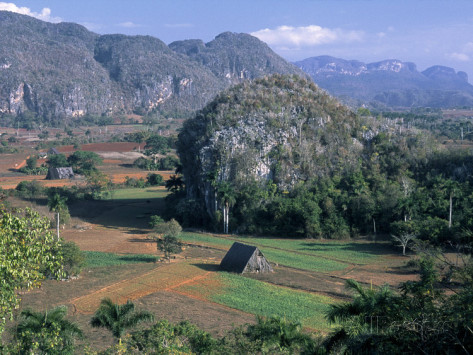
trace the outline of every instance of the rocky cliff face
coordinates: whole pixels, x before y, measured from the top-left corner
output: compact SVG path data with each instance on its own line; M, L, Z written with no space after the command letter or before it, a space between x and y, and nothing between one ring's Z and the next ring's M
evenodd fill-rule
M47 122L90 114L99 115L119 112L128 113L134 111L147 112L151 110L166 112L178 112L187 115L201 108L221 90L235 83L273 73L293 73L301 71L272 52L264 43L249 35L226 33L207 44L197 40L173 44L169 47L158 39L149 36L97 35L79 25L70 23L51 24L27 16L0 11L0 113L15 115L22 112L30 111L40 116Z
M374 63L365 63L357 61L349 61L328 56L321 56L307 59L294 63L307 73L321 87L327 90L331 94L341 98L346 101L354 102L357 106L364 104L379 108L386 107L400 108L425 106L438 107L473 106L473 86L468 83L467 73L461 72L456 72L453 68L434 66L422 72L418 71L414 63L404 62L397 60L386 60Z
M355 157L361 146L357 139L359 124L353 114L345 107L318 88L311 82L296 76L281 76L277 75L249 83L240 84L219 95L192 119L188 120L179 136L178 150L184 170L185 180L189 198L204 200L207 211L212 215L216 208L216 186L223 182L230 182L235 188L255 181L263 184L270 180L275 182L281 190L290 190L300 181L305 181L322 174L328 174L340 168L349 169L356 161Z

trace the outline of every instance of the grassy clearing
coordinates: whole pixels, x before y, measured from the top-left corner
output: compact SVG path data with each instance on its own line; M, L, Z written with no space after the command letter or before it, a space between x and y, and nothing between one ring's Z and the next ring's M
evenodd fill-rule
M322 272L326 272L340 270L347 268L348 264L338 261L325 258L317 258L313 256L321 256L322 254L307 255L297 253L297 248L300 243L306 243L306 241L287 241L287 243L283 240L274 240L274 246L271 240L267 239L251 238L252 239L242 238L238 238L237 240L243 243L259 246L263 253L271 262L300 269ZM200 244L215 247L222 249L228 249L233 244L235 240L225 238L202 234L183 233L181 237L183 241L195 244ZM260 243L262 241L265 243Z
M381 255L392 252L389 247L384 244L376 243L370 243L330 241L317 241L296 239L298 240L290 239L286 240L282 239L254 238L242 239L243 242L256 245L282 249L328 258L339 260L351 263L362 264L367 264L376 261Z
M234 243L234 240L229 239L222 237L218 237L205 234L198 234L185 232L181 234L180 239L185 242L193 244L201 245L210 246L226 250Z
M283 317L295 321L300 321L303 326L321 330L328 330L330 326L325 319L325 313L334 300L328 297L317 295L311 293L280 287L257 280L230 273L217 273L213 276L221 287L211 289L213 290L209 293L205 284L186 285L181 288L194 293L199 293L214 302L228 306L245 312L268 317L273 316Z
M141 188L129 188L114 190L111 200L115 200L150 199L159 198L163 198L168 195L168 191L163 188L165 187L158 186L153 187Z
M111 253L92 251L84 251L83 253L85 254L87 267L91 268L120 265L140 263L152 263L156 262L159 258L158 256L143 254L138 254L122 255Z

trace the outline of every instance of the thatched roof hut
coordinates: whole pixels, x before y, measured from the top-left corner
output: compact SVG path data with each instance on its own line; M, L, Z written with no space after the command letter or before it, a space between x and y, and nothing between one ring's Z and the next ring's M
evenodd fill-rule
M238 273L243 273L247 272L252 273L274 272L272 268L262 253L257 247L235 242L222 260L220 266L221 269L226 271Z
M47 153L50 155L60 154L60 152L55 148L53 147L49 149Z
M72 167L60 167L58 168L50 168L48 169L48 173L46 177L47 180L71 179L74 178L74 173L72 169Z

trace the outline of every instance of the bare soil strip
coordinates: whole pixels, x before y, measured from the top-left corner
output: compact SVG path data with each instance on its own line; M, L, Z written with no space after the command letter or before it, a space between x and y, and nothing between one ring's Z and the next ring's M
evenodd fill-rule
M212 271L208 271L187 262L175 262L165 265L161 265L150 271L136 277L118 282L84 296L73 299L68 302L74 305L76 311L83 314L91 314L97 309L102 299L107 297L111 298L114 302L122 304L129 300L134 300L161 291L168 291L187 283L191 283L209 276Z

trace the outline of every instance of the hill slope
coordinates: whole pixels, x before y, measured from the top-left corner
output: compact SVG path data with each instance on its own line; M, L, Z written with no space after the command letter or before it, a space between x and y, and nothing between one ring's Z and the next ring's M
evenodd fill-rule
M222 183L230 183L237 188L257 181L264 184L270 180L277 184L281 190L290 189L299 182L323 175L340 168L349 169L357 162L357 156L362 146L356 139L360 126L356 118L349 110L308 80L295 76L274 75L269 77L237 85L220 94L193 118L186 121L179 137L178 150L184 171L186 186L189 197L203 200L210 215L215 211L216 186Z
M289 74L302 72L275 54L262 41L245 34L224 33L208 44L196 40L176 42L170 47L158 39L148 36L98 35L77 24L69 23L52 24L19 14L0 11L0 113L14 115L30 111L47 123L53 123L58 120L69 119L87 114L99 115L119 112L126 113L137 111L144 113L154 109L164 112L180 113L186 115L202 107L220 91L230 85L246 79L276 73ZM204 48L199 57L185 49L194 45Z
M334 95L348 102L355 100L357 105L366 104L376 107L389 107L400 108L425 106L447 108L445 107L473 106L473 85L469 84L467 74L463 72L456 72L452 68L437 66L429 68L422 72L418 71L414 63L404 62L397 60L386 60L374 63L366 63L341 59L328 56L319 56L310 58L294 63L308 74L318 85Z

